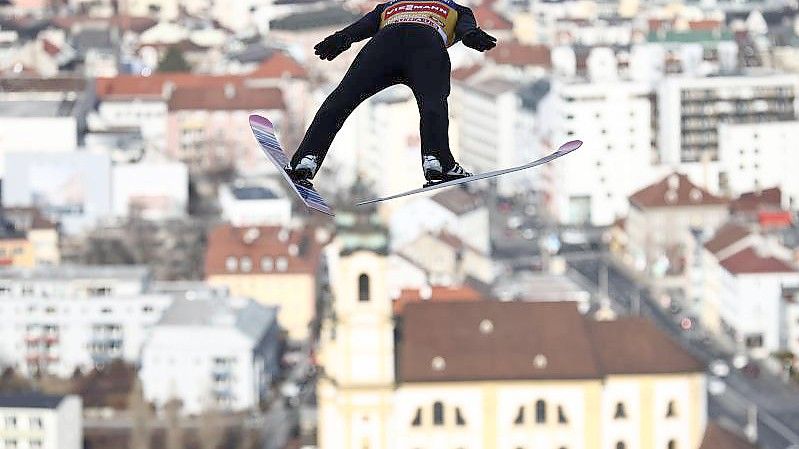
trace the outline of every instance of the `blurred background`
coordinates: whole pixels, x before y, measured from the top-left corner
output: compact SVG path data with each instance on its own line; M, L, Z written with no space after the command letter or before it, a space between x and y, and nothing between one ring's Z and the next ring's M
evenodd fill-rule
M304 210L263 155L247 125L254 111L272 119L286 152L292 154L319 105L338 83L363 42L328 63L313 56L313 45L376 6L371 0L0 0L0 449L341 449L799 449L799 20L796 0L615 1L486 0L468 3L482 28L499 39L496 49L481 54L458 44L449 49L453 67L449 134L454 155L469 170L481 172L529 162L576 138L585 142L581 150L536 169L364 207L353 207L356 200L403 191L422 185L417 103L405 85L386 89L358 107L339 134L314 185L337 207L334 219Z

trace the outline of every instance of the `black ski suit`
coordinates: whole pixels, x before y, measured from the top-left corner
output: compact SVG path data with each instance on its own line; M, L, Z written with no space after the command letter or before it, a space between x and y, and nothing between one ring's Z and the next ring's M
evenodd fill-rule
M306 155L316 155L320 166L337 132L338 132L347 118L360 103L383 89L396 84L406 84L415 96L420 114L421 155L433 155L439 159L445 172L455 163L449 147L447 98L450 92L450 62L447 48L478 28L472 10L448 0L393 0L379 5L361 19L333 35L345 41L344 49L348 48L350 42L355 42L374 36L361 50L338 86L322 104L292 159L292 168ZM326 59L333 59L342 49Z

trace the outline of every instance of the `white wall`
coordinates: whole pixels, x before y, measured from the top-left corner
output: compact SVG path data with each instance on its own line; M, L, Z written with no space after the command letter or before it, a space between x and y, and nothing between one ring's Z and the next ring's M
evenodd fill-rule
M578 83L572 84L555 82L547 98L539 106L538 127L540 155L548 154L566 141L578 139L584 142L582 147L575 152L536 170L543 180L542 186L552 197L550 209L557 214L561 222L574 223L581 219L576 198L588 198L591 224L604 225L612 223L617 217L626 215L629 205L627 197L637 190L657 180L662 170L653 165L652 134L650 88L643 82Z
M0 117L0 177L4 177L6 168L5 155L14 152L69 152L77 150L77 122L75 117Z
M143 350L140 375L146 399L162 406L172 398L180 398L183 402L182 413L197 413L215 404L211 396L215 388L225 389L234 395L231 403L221 406L231 410L243 410L257 406L259 398L256 393L254 373L253 343L232 327L184 326L161 325L155 328ZM215 386L214 375L223 371L231 374L231 382L226 386ZM215 367L214 358L224 358L232 360L228 370Z
M799 165L799 154L796 150L796 136L799 136L799 121L750 124L723 124L719 126L719 171L726 176L730 193L735 196L761 188L780 187L783 194L784 206L787 207L792 201L794 209L799 208L799 177L796 172Z
M156 220L160 219L180 217L186 215L188 206L189 186L189 176L187 166L182 163L143 163L117 165L112 168L113 186L113 213L119 217L129 217L131 204L142 201L147 207L141 212L144 218Z

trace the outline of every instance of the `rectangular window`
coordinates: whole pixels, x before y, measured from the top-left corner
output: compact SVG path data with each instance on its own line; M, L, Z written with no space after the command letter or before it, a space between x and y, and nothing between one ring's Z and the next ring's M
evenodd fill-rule
M10 416L9 416L5 418L5 427L8 429L15 429L17 425L17 421L16 417Z
M42 419L39 417L31 417L29 423L31 429L35 430L39 430L43 428Z

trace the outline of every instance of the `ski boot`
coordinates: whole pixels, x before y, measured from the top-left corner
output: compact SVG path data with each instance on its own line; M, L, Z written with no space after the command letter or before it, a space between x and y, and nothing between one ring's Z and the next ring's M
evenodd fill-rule
M310 181L315 175L318 168L317 156L311 155L303 157L298 164L294 167L287 165L284 169L293 182L302 186L313 189L313 185Z
M422 187L429 187L444 182L467 177L472 175L471 173L465 170L456 162L454 164L448 171L444 172L440 162L435 156L425 155L427 156L423 156L423 170L425 178L427 181Z

